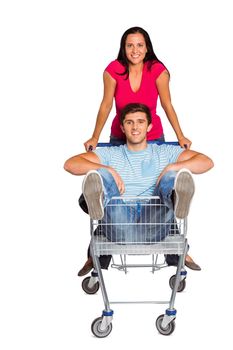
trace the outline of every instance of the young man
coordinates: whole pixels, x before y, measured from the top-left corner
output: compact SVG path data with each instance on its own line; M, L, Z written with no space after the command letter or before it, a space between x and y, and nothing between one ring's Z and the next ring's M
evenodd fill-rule
M159 195L162 201L167 208L166 217L167 222L172 221L174 214L178 218L185 218L188 214L191 201L195 190L193 178L191 174L200 174L205 172L213 167L213 161L204 154L177 146L165 144L160 145L147 143L146 138L147 132L152 128L150 111L147 106L137 103L128 105L122 110L121 119L121 127L126 136L126 145L115 147L103 147L91 152L84 153L73 157L66 161L64 167L70 173L76 175L86 175L83 182L83 192L87 205L89 214L92 219L104 219L104 208L111 200L112 196L146 196ZM133 241L134 233L128 228L122 233L125 241ZM157 232L153 240L157 241L164 238L168 232ZM186 265L193 262L187 255ZM114 240L117 242L119 238L116 233ZM122 216L125 213L119 212L118 214ZM108 231L106 235L108 238Z

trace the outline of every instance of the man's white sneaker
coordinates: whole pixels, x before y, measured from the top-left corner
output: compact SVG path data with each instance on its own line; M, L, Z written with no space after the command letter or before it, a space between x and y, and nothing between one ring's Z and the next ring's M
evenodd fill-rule
M174 209L176 217L180 219L183 219L188 216L190 206L195 190L195 186L192 174L188 169L182 169L177 173L174 186L175 194L175 204Z
M100 220L102 219L104 215L103 200L103 183L102 179L100 175L97 171L93 170L94 171L89 171L86 175L83 181L82 187L82 191L86 202L87 204L89 214L92 220Z

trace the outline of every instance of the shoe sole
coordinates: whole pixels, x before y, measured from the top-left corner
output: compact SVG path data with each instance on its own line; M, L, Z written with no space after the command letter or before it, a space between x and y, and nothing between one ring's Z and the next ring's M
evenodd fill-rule
M175 214L177 218L182 219L188 216L190 205L195 191L195 187L191 172L187 170L183 170L179 172L178 172L175 183L175 192L176 196L175 205Z
M100 220L102 219L104 215L104 211L102 202L103 198L103 184L102 179L98 172L94 171L92 171L88 173L84 179L82 189L84 197L88 207L88 211L91 218L91 219L96 220Z

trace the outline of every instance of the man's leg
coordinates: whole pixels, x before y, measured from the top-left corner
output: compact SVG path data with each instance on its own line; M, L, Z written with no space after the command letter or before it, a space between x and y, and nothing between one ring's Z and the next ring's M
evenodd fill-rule
M172 199L174 183L176 175L176 172L167 172L161 179L158 186L156 186L155 190L154 195L160 197L160 201L152 199L142 207L141 221L145 222L145 227L146 241L151 243L160 241L164 240L169 233L171 226L174 222L174 211Z
M160 196L161 200L165 203L170 207L174 209L175 216L182 219L188 216L189 211L191 202L195 189L195 187L191 172L186 169L182 169L178 172L169 172L164 175L156 189L155 195ZM200 271L201 269L199 265L194 262L192 258L188 255L186 255L185 264L189 269ZM168 255L165 257L168 265L177 266L178 260L178 255ZM178 230L175 219L171 226L172 230L174 231Z
M171 171L167 172L161 179L155 191L155 195L159 196L164 204L170 209L174 209L175 216L180 219L183 219L188 216L191 201L193 197L195 190L194 180L190 171L186 169L182 169L177 172Z
M168 208L174 211L173 196L174 198L174 185L177 172L173 171L168 171L170 172L165 173L161 179L160 180L159 184L156 186L154 194L155 196L159 196L160 198L162 203Z
M156 187L155 191L155 195L159 196L162 202L163 203L167 205L171 209L169 210L174 210L174 188L175 180L177 173L178 172L171 171L167 173L161 178L160 183ZM180 257L176 254L168 254L170 255L165 255L165 259L168 266L177 266L179 258ZM174 216L173 217L173 222L170 227L168 233L168 235L170 230L174 232L178 233L178 229Z
M79 276L83 276L90 272L93 268L93 263L92 258L90 252L90 244L87 251L87 260L81 269L79 270L78 275ZM108 269L112 256L110 255L101 255L99 258L101 268L104 269ZM100 226L98 226L94 233L94 235L98 235L101 234L100 230Z
M110 173L106 169L102 168L97 171L92 171L88 173L85 177L83 181L83 193L79 199L79 203L81 207L86 213L90 213L90 217L97 220L102 219L104 214L104 208L113 196L119 196L120 194L114 179ZM90 248L88 248L88 258L86 262L79 272L78 271L78 276L83 276L92 270L93 266L92 258L90 255ZM100 257L100 264L102 269L108 269L111 259L111 255L104 255ZM98 226L94 234L98 234L101 233L101 228L102 227Z
M113 196L119 196L120 194L114 179L110 172L106 169L102 168L95 171L89 171L84 178L82 188L84 197L88 208L88 212L91 218L95 220L101 220L104 215L104 208Z
M141 231L142 241L145 241L147 243L151 243L163 241L168 234L174 221L174 214L173 209L168 207L158 199L152 199L148 202L142 204L142 208L139 223L141 224L136 227L136 230Z
M135 222L134 216L135 212L133 208L129 205L127 205L120 199L111 199L114 197L119 197L120 193L113 177L107 169L102 168L97 171L90 171L83 180L83 193L87 204L90 217L93 219L101 220L100 224L101 228L100 228L104 235L112 242L131 242L135 235L135 231L132 226L125 225L131 222Z

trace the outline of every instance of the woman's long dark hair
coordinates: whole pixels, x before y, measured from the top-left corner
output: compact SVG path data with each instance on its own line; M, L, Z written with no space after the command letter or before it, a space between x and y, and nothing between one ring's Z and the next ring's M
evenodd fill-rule
M120 75L125 75L126 73L126 79L128 78L129 72L129 65L125 50L125 45L127 37L130 34L134 34L139 33L143 35L146 44L147 52L143 61L144 63L148 61L148 69L151 69L152 65L156 62L158 62L162 63L157 57L154 52L152 43L148 33L142 28L140 27L132 27L125 31L121 39L120 43L120 47L117 59L125 68L125 71L122 73L117 73Z

